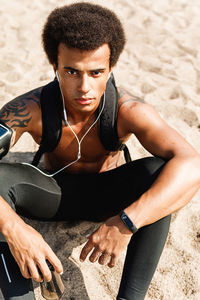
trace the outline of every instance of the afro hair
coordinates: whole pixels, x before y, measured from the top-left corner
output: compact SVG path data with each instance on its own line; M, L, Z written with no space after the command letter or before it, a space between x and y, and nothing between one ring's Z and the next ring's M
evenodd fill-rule
M110 67L112 67L116 64L125 44L125 35L123 27L117 16L110 10L99 5L86 2L81 2L64 6L52 11L48 17L43 29L42 38L43 46L49 61L52 64L57 64L58 52L58 47L61 42L69 48L76 48L82 50L94 50L106 43L109 45L110 51Z

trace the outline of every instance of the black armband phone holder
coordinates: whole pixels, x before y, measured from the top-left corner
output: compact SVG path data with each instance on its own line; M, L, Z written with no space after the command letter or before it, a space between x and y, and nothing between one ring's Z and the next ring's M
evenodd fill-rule
M11 128L7 126L4 122L0 121L0 159L8 153L10 147L11 141L12 136L13 132Z

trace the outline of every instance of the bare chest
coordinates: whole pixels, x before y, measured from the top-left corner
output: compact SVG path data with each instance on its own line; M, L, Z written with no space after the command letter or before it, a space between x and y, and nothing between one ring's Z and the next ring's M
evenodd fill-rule
M59 143L55 150L51 153L46 153L44 162L47 169L57 169L69 164L72 162L77 160L79 155L79 160L68 168L67 167L67 171L72 172L98 172L107 170L111 168L111 165L116 165L117 156L113 153L109 153L103 146L100 141L98 134L98 126L96 125L88 131L87 128L82 127L78 128L78 126L72 128L74 132L69 127L64 127L62 131L62 135Z
M63 154L63 156L70 160L76 158L79 153L83 161L91 161L95 160L99 158L103 155L104 156L107 152L104 148L100 141L98 134L98 129L97 125L96 125L88 131L88 128L81 128L75 127L77 128L64 127L62 131L62 135L59 144L55 150L55 154L58 153L59 155Z

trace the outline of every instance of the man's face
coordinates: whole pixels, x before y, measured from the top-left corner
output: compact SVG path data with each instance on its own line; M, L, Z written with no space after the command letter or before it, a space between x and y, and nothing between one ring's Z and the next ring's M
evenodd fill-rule
M61 43L58 48L58 65L57 70L59 77L60 83L64 97L66 107L71 113L90 112L94 110L98 107L101 97L105 90L109 74L111 70L109 66L110 52L109 46L105 44L95 50L85 51L73 48L69 48ZM56 69L55 65L53 69Z

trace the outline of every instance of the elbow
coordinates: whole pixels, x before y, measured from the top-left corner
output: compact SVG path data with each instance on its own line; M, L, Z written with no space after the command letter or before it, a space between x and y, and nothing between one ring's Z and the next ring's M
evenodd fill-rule
M187 181L190 181L200 186L200 155L198 152L194 151L193 152L189 152L186 154L175 155L172 159L173 160L175 159L176 162L178 162L177 166L182 175L184 174L184 177L187 178Z
M200 186L200 156L197 152L197 154L190 157L189 162L190 165L188 169L188 176L195 176L196 179Z

